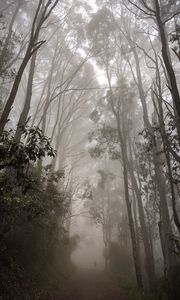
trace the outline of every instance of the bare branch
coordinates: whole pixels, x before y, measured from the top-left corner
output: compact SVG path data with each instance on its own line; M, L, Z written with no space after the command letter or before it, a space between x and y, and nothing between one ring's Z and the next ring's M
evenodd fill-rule
M165 24L166 23L172 19L176 16L180 14L180 9L178 9L178 10L165 19L163 23Z
M149 11L149 13L141 7L139 6L131 0L128 0L129 4L130 3L135 7L146 15L153 17L155 16L155 13L151 13L155 11L152 10L148 10L152 12L150 13Z

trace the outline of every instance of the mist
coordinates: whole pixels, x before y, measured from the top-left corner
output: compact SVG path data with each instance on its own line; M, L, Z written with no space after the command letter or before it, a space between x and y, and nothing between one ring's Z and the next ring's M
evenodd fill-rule
M180 0L31 0L0 0L0 299L5 300L99 300L180 300L180 295L180 82Z

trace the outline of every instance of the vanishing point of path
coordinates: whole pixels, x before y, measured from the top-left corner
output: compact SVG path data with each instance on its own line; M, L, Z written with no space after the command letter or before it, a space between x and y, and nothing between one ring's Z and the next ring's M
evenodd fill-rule
M62 300L128 300L120 289L115 282L102 272L94 271L81 271L72 282L72 286L70 287L69 288L66 295Z

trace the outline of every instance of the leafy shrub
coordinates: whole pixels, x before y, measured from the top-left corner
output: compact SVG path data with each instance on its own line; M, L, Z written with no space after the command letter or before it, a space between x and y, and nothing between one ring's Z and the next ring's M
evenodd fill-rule
M54 157L55 153L48 138L43 135L42 131L38 128L24 128L22 142L17 142L14 137L14 131L10 130L4 132L0 138L0 244L0 277L1 281L0 288L0 295L5 299L25 299L26 295L30 294L30 299L35 299L37 294L42 294L42 298L37 299L46 299L46 289L50 286L54 285L58 286L62 273L66 272L67 265L70 264L70 256L72 246L70 242L64 243L65 237L68 242L68 237L64 227L64 220L69 209L69 205L71 198L71 193L59 188L59 180L64 181L64 171L52 172L51 165L44 167L39 170L37 162L45 156ZM21 281L26 281L27 286L27 290L22 288ZM28 293L28 289L35 291L34 294ZM33 284L29 284L31 280Z

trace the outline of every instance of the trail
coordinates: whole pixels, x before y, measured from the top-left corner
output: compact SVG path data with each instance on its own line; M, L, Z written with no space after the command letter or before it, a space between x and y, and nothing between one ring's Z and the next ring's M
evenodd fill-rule
M113 280L104 273L99 271L98 271L81 270L77 275L72 281L71 285L66 292L62 300L128 300L121 290Z

